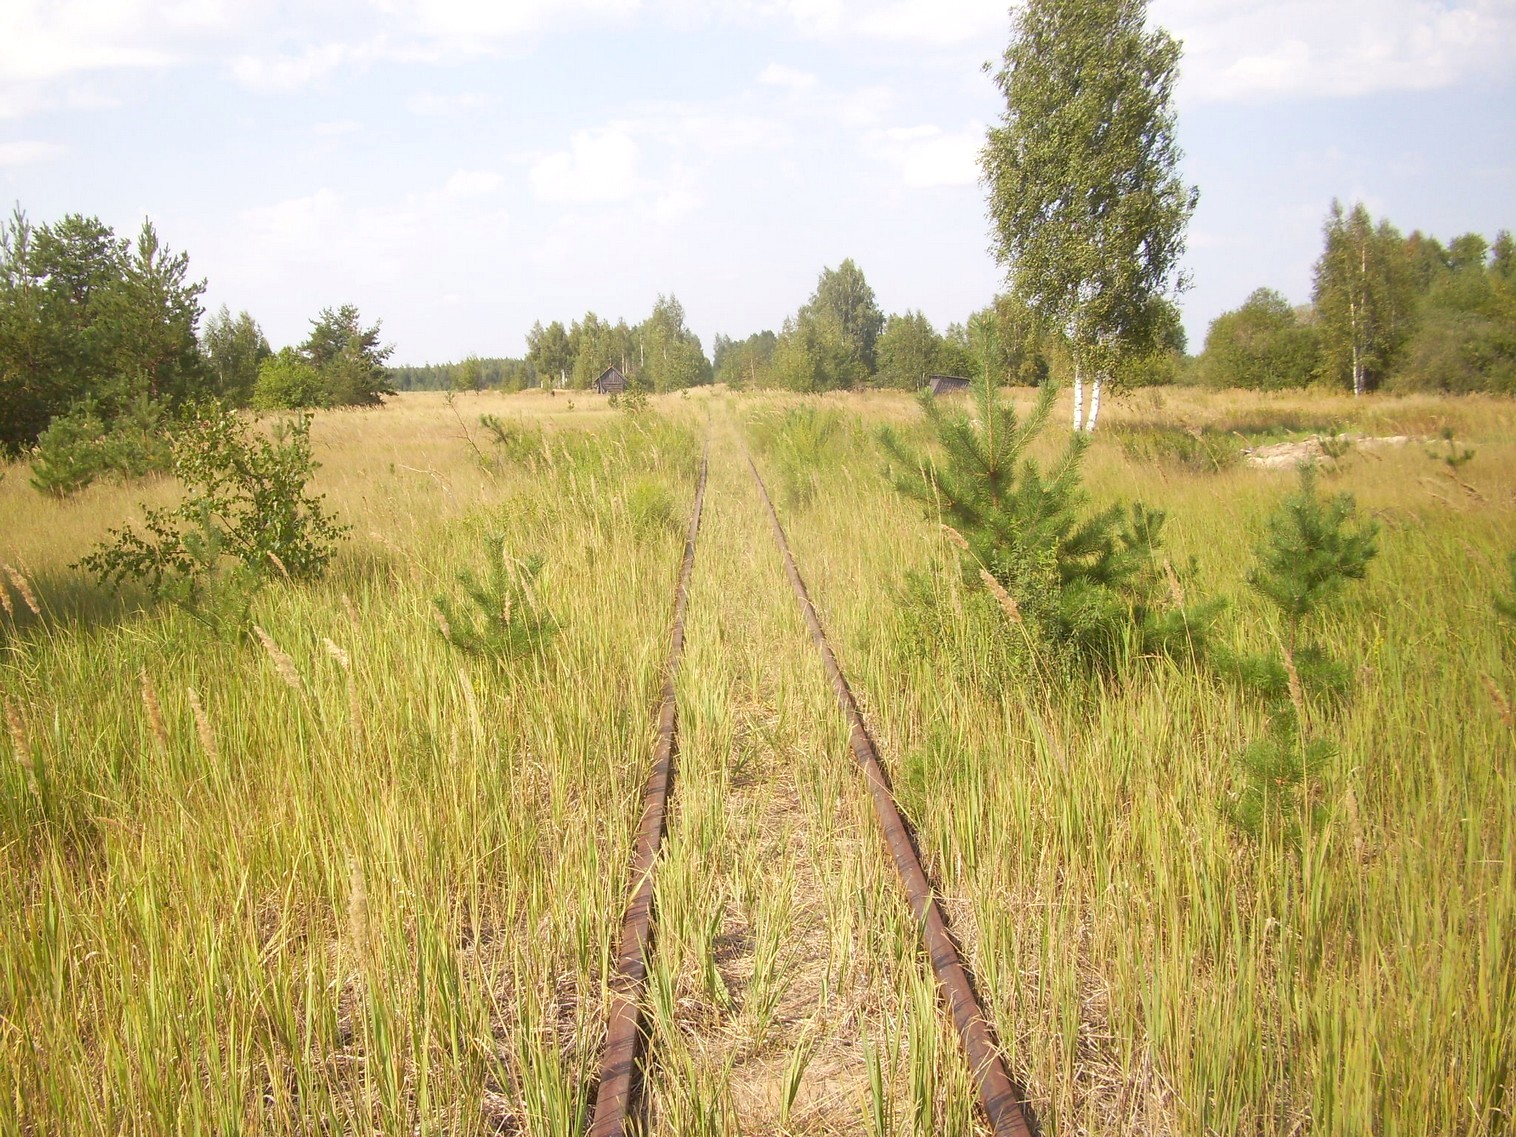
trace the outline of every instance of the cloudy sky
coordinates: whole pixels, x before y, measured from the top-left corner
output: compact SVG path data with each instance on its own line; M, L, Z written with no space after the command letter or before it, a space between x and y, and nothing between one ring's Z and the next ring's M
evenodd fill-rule
M854 258L887 312L920 308L941 328L987 302L1003 278L991 257L974 154L1004 106L982 65L1003 52L1011 20L1001 0L241 0L0 0L0 193L41 223L78 211L133 235L145 215L208 283L205 306L250 310L276 346L300 340L318 309L351 301L382 324L400 363L519 353L534 319L643 318L660 292L677 294L703 341L775 327L810 294L821 268ZM1516 0L1152 0L1149 14L1186 44L1178 108L1186 176L1202 190L1189 238L1186 323L1196 350L1209 320L1264 284L1306 301L1323 218L1334 195L1439 237L1516 227Z

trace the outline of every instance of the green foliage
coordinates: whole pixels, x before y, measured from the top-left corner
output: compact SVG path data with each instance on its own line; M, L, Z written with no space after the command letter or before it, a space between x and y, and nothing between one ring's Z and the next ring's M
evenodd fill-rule
M846 428L841 415L836 410L803 404L788 408L781 414L771 414L753 420L749 429L777 473L783 500L790 508L802 508L813 501L828 470L835 469L846 437Z
M1224 806L1224 814L1242 832L1257 840L1272 833L1290 847L1298 846L1302 833L1318 828L1323 816L1319 803L1308 801L1311 785L1337 750L1327 739L1302 739L1293 718L1283 714L1271 716L1265 736L1251 741L1236 759L1244 781L1236 798Z
M482 360L476 355L470 355L454 368L450 376L450 389L455 392L480 392L487 383Z
M480 416L480 425L490 435L495 447L502 457L511 462L524 462L541 454L543 446L543 431L536 423L528 424L522 421L508 422L491 413Z
M1324 250L1316 266L1313 298L1321 332L1320 375L1326 382L1361 393L1379 386L1396 363L1413 330L1415 314L1411 265L1402 237L1386 220L1375 227L1366 207L1361 202L1345 215L1340 203L1334 200L1324 227Z
M295 348L285 347L276 354L266 358L260 364L251 400L253 406L260 410L304 410L325 406L327 393L321 375Z
M1256 839L1271 834L1293 845L1315 821L1318 813L1309 800L1312 779L1336 746L1312 730L1313 705L1335 706L1347 697L1351 681L1348 669L1308 635L1314 622L1338 600L1349 583L1362 579L1377 551L1377 524L1371 521L1355 524L1355 506L1347 494L1324 499L1316 494L1314 467L1301 466L1301 485L1268 520L1265 540L1257 549L1255 566L1248 575L1248 584L1271 604L1280 619L1279 652L1256 656L1220 656L1222 667L1264 703L1269 715L1265 736L1249 744L1237 759L1243 785L1237 798L1222 809L1243 833Z
M1516 624L1516 551L1507 555L1507 567L1510 586L1510 591L1506 593L1497 593L1493 601L1494 609L1500 618L1512 624Z
M860 388L873 374L876 366L876 344L885 321L862 271L849 258L835 269L823 269L814 293L793 317L787 318L773 352L773 370L776 383L794 391L817 391Z
M686 326L684 310L676 297L660 294L649 317L638 328L636 334L641 364L637 378L659 392L684 389L711 382L712 366L705 356L699 338Z
M1212 386L1275 390L1307 386L1315 376L1320 351L1316 326L1302 321L1280 293L1262 287L1251 294L1240 308L1215 318L1208 331L1200 364L1203 381Z
M172 465L172 450L167 436L168 418L162 406L143 395L108 424L100 415L96 402L86 399L66 414L54 418L41 435L31 457L32 485L41 492L60 497L75 493L101 477L114 476L127 480L168 471Z
M186 490L184 500L172 509L148 509L143 534L129 528L110 530L110 538L79 562L113 589L129 581L141 583L154 598L170 600L197 614L215 610L223 587L246 593L276 572L291 581L315 580L323 574L345 529L326 514L321 497L308 494L307 485L317 466L311 453L309 416L277 425L271 438L256 433L240 418L215 405L199 408L173 437L171 466Z
M1446 465L1449 476L1456 478L1459 470L1475 457L1475 451L1471 448L1461 445L1456 441L1453 429L1445 425L1440 433L1440 438L1443 444L1441 449L1434 448L1427 451L1429 457Z
M352 305L343 305L337 309L325 308L312 322L312 330L300 350L302 357L320 374L322 390L321 406L380 405L385 395L394 394L384 365L394 348L380 344L380 322L365 328L357 308Z
M218 397L229 406L238 407L250 405L258 382L260 367L273 353L261 329L249 313L243 311L234 319L226 306L222 305L218 312L207 320L200 340Z
M930 375L938 371L942 354L942 341L924 314L918 311L888 316L876 345L878 368L877 380L880 385L908 390L920 389Z
M1349 582L1362 579L1377 551L1378 524L1370 520L1354 527L1355 506L1351 496L1342 493L1326 501L1315 493L1315 470L1308 465L1301 467L1299 491L1286 499L1268 521L1266 539L1257 552L1257 564L1247 577L1249 585L1273 604L1285 621L1285 649L1294 650L1302 624L1336 600Z
M1048 470L1028 453L1048 422L1057 392L1046 385L1025 418L999 396L986 373L973 386L974 415L945 407L926 396L921 401L928 427L940 446L940 457L914 452L891 430L882 434L897 489L920 502L963 539L965 579L984 579L1032 650L1085 668L1112 669L1142 651L1196 648L1215 606L1183 611L1168 584L1159 553L1164 514L1137 504L1090 511L1079 471L1089 438L1076 433ZM1164 614L1175 607L1182 635L1176 637Z
M626 387L614 404L622 411L633 418L639 417L649 412L650 404L648 387L641 379L629 379Z
M549 388L566 384L568 376L574 365L574 352L568 333L560 321L554 321L545 327L538 320L527 334L527 364L532 370L541 386Z
M766 386L771 384L772 363L777 337L773 331L763 331L752 334L742 342L717 334L714 344L714 380L736 390L754 386Z
M503 391L518 391L534 384L537 375L524 359L470 356L457 363L391 366L387 369L389 381L397 392L429 390L433 391L497 389Z
M633 479L627 488L625 499L627 514L634 530L640 537L653 537L680 528L673 497L665 480L656 476L648 475Z
M1039 386L1051 377L1050 340L1052 336L1040 327L1037 315L1015 293L1004 293L996 296L992 304L971 317L968 325L953 325L945 338L962 354L957 367L944 367L945 374L977 375L987 367L998 382L1022 386ZM973 341L968 326L993 326L994 335Z
M483 575L466 570L456 577L463 593L461 600L441 594L434 599L438 628L446 640L465 654L502 664L526 654L542 651L558 628L553 618L540 607L533 587L544 563L538 555L520 561L507 555L501 538L491 538L486 542Z
M1242 443L1234 434L1204 428L1184 429L1176 427L1135 424L1116 426L1112 431L1126 456L1137 461L1151 462L1197 473L1214 473L1236 466L1242 457Z
M1184 246L1184 231L1199 195L1180 180L1172 98L1181 47L1165 30L1146 28L1146 0L1032 0L1016 12L1013 35L995 79L1007 103L1001 125L991 129L981 156L998 261L1007 268L1012 289L1044 327L1067 333L1077 362L1104 375L1126 358L1148 356L1159 338L1161 308L1155 303L1170 289Z
M135 242L119 238L97 219L71 215L49 225L33 227L18 207L7 222L0 223L0 447L14 449L32 445L52 421L88 398L105 428L137 401L146 398L172 408L207 392L207 375L195 338L204 283L188 281L188 257L165 250L150 222L145 222Z

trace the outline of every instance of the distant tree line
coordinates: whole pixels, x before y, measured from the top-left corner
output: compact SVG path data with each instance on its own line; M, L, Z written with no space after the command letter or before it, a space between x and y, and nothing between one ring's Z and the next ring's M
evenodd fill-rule
M1417 231L1405 237L1387 220L1374 221L1364 204L1345 210L1334 201L1323 230L1323 249L1315 267L1312 303L1295 308L1277 291L1260 287L1241 306L1213 320L1202 353L1194 363L1194 378L1209 385L1273 389L1320 385L1362 392L1371 390L1516 393L1516 244L1508 231L1499 231L1493 242L1471 232L1444 244Z
M516 391L536 385L536 374L526 360L517 358L469 356L455 363L392 366L389 373L392 384L397 392L450 390L455 391L478 391L489 389Z
M544 387L588 388L609 366L618 368L629 382L645 390L663 392L711 383L713 369L699 338L687 327L684 309L676 297L659 295L650 315L637 326L629 326L623 318L612 324L591 312L566 327L557 319L546 326L537 321L527 334L526 368L533 382Z
M912 390L922 386L935 374L971 377L987 369L1000 383L1036 386L1068 370L1070 352L1066 337L1041 325L1029 307L1010 293L998 296L988 306L939 332L919 309L884 316L861 270L849 258L836 268L824 268L811 298L775 332L762 330L741 341L719 334L715 340L713 368L716 381L734 386L773 387L804 392L878 387ZM1155 349L1119 360L1113 365L1113 383L1132 386L1174 381L1180 372L1186 343L1177 307L1164 300L1155 307ZM996 335L973 343L967 328L989 322Z

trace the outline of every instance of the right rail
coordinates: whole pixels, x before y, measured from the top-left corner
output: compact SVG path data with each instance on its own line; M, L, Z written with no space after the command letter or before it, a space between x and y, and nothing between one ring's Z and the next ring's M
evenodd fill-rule
M921 923L929 957L978 1084L979 1099L997 1137L1029 1137L1033 1132L1020 1090L1010 1079L992 1031L984 1015L889 787L874 745L846 679L839 666L790 549L782 524L752 457L747 459L767 509L789 578L838 699L849 722L851 748L867 782L873 804L916 919Z

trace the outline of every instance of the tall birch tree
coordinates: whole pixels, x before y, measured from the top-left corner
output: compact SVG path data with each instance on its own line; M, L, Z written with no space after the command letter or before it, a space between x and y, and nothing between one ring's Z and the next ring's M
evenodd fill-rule
M1010 287L1046 327L1067 337L1074 363L1074 429L1094 430L1102 390L1119 362L1152 352L1158 332L1159 299L1182 289L1186 282L1178 270L1187 225L1199 195L1179 177L1172 96L1182 49L1164 29L1146 27L1146 0L1029 0L1014 18L1011 40L995 78L1007 102L1000 126L991 128L980 158L993 226L993 252L1007 270ZM1087 418L1083 404L1084 376L1094 378Z
M1324 227L1324 248L1315 268L1314 302L1322 331L1322 376L1335 383L1350 383L1355 396L1379 385L1411 335L1414 319L1413 270L1404 240L1386 220L1375 226L1366 207L1360 203L1347 213L1334 199Z

